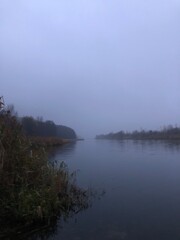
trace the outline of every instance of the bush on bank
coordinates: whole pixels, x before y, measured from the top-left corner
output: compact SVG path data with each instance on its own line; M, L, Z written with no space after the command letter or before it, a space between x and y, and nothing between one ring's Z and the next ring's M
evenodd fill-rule
M88 205L88 198L86 192L76 186L73 178L73 174L69 175L67 168L63 162L60 165L49 163L46 153L44 149L34 145L26 136L22 134L21 126L17 119L8 112L4 112L0 114L0 225L11 223L30 225L39 222L47 224L54 218L58 216L67 216L72 212L76 212L87 207Z

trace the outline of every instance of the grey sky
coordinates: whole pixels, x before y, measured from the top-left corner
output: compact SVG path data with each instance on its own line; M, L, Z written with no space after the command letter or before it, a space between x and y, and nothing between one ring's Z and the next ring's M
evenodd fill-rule
M155 129L168 124L180 124L180 0L174 0L35 0L0 0L0 95L4 95L6 103L13 103L20 115L42 116L45 120L50 119L57 123L66 125L75 129L77 133L84 137L112 131L141 129Z

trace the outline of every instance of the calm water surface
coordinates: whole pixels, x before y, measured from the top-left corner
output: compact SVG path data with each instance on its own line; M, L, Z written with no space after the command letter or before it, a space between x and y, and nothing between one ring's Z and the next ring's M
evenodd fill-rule
M92 207L68 220L66 223L59 222L57 230L54 234L48 237L48 240L54 240L58 239L63 240L100 240L137 240L180 240L180 146L172 143L155 141L132 141L87 140L67 145L57 150L53 158L59 161L65 161L68 165L70 171L77 170L77 179L78 185L85 188L90 187L100 192L105 191L105 193L100 199L96 198L93 201Z

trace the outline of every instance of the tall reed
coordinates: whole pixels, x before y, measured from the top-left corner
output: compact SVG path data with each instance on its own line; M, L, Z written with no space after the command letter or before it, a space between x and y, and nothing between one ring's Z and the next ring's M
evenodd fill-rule
M88 197L85 191L77 187L74 181L73 174L69 175L66 165L63 163L59 164L61 165L49 163L46 153L44 149L34 145L22 132L21 124L17 121L16 117L12 116L9 112L0 113L0 225L5 222L29 225L39 222L44 223L49 223L54 218L58 216L66 216L73 212L77 212L82 209L86 208L88 205Z

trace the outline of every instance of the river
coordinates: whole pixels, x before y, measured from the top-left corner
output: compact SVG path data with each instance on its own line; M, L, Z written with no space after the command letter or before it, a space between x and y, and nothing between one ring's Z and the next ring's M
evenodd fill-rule
M52 158L58 162L65 161L69 168L70 172L77 171L77 184L84 188L90 188L97 192L97 196L92 201L92 206L86 210L81 212L70 218L65 222L59 221L57 225L57 229L45 239L52 240L115 240L176 240L180 239L180 145L174 143L157 141L137 141L127 140L123 141L97 140L85 140L73 144L69 144L57 149Z

